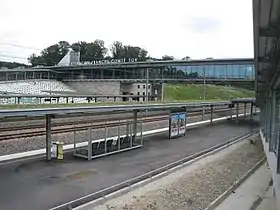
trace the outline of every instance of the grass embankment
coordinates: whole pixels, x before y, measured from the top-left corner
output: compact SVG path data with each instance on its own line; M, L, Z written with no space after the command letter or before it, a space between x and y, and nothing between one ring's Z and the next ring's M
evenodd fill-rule
M116 105L139 104L146 104L159 103L182 102L191 102L208 101L212 101L229 100L235 98L249 98L254 97L254 92L249 90L231 87L233 88L229 89L228 87L223 86L207 85L206 88L206 97L204 101L202 96L203 90L203 85L199 85L189 84L188 85L182 84L175 85L165 84L164 87L164 101L144 102L107 102L87 103L53 104L19 104L21 105L14 104L4 105L0 105L0 109L15 109L22 108L20 109L41 108L48 108L71 107L93 106L108 105Z
M202 100L203 98L203 85L197 84L176 84L178 85L165 84L164 89L164 100L166 101L187 100ZM230 88L225 86L211 85L207 85L206 88L206 95L205 100L228 100L236 98L250 98L255 97L255 95L254 91L250 91L250 90L232 87Z

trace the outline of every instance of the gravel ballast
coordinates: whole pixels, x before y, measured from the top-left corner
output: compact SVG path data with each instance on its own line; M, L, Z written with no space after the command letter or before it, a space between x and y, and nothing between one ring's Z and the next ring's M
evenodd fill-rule
M22 152L45 148L45 136L34 136L36 137L21 138L9 140L0 141L0 155L7 155ZM65 145L74 143L74 132L70 132L68 133L53 134L52 137L53 141L62 141ZM157 129L168 127L168 120L161 120L163 121L148 122L143 124L143 131L147 131ZM88 141L88 137L89 135L88 131L76 131L76 142L83 142ZM100 139L104 139L105 135L105 129L93 129L92 136L92 140ZM107 139L114 136L117 136L117 127L107 128ZM198 116L196 117L191 117L188 119L188 123L196 122L201 121L202 117ZM120 135L126 135L126 126L120 126ZM210 119L210 115L205 115L204 121ZM220 115L216 114L212 116L215 118L221 117ZM138 124L138 133L140 130L140 124Z
M194 210L205 209L208 205L229 188L232 184L238 180L265 156L262 151L262 147L259 135L254 135L246 140L236 144L215 154L202 159L192 164L148 184L136 189L117 198L108 201L103 205L97 206L95 207L83 208L83 210L106 210L110 209L121 210L154 210L158 209L163 210Z

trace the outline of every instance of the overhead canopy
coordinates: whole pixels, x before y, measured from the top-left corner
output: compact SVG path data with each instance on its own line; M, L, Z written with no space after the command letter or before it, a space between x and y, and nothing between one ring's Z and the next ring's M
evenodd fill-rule
M266 96L269 94L269 90L273 88L278 88L280 85L280 73L279 69L280 51L280 44L279 40L280 30L280 0L253 0L254 38L254 51L256 75L256 95L258 104L264 101Z

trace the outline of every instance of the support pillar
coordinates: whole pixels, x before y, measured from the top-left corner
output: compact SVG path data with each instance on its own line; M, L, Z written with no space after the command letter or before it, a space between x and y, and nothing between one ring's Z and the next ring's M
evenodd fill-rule
M270 138L269 151L274 151L275 147L276 139L276 131L275 127L276 119L276 91L272 91L271 106L271 112L270 119L271 123L270 130Z
M251 102L250 111L250 120L252 120L253 116L253 102Z
M161 86L161 101L165 100L164 99L164 83L162 83Z
M92 156L92 130L91 126L88 130L88 160L91 160Z
M211 110L210 119L210 123L214 122L213 121L213 105L211 105Z
M51 149L52 145L51 130L51 117L53 116L49 115L46 115L46 156L47 160L51 160Z
M129 138L129 121L127 119L126 126L126 137Z
M236 122L237 124L238 122L239 118L238 120L239 116L239 103L237 103L236 106L236 120L235 118Z
M137 118L138 110L134 110L134 114L133 127L133 135L132 140L135 141L136 140L137 130Z
M268 135L267 137L268 129L268 101L265 102L265 107L264 122L264 129L265 141L268 142Z
M244 103L244 117L246 117L247 111L247 103Z
M205 109L204 105L203 107L202 105L202 121L204 121Z
M230 104L230 120L232 120L232 108L233 104Z

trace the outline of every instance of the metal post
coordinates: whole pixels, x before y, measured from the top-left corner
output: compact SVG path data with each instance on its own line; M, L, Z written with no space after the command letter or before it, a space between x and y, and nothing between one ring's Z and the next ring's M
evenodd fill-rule
M267 134L268 124L268 101L266 101L265 103L265 107L264 122L264 131L265 141L268 142Z
M211 112L210 123L212 123L213 119L213 105L211 105Z
M88 133L88 160L91 160L92 156L92 129L90 126Z
M250 111L250 120L254 119L253 118L253 102L251 102Z
M165 100L164 99L164 83L161 83L161 101Z
M47 160L51 160L51 148L52 144L51 131L51 115L46 115L46 154Z
M127 119L126 126L126 136L128 139L129 135L129 121Z
M141 119L140 130L141 134L140 132L141 145L142 147L143 143L143 119Z
M271 120L270 118L271 122L270 139L271 139L269 145L269 151L273 151L274 150L274 146L276 141L276 133L275 128L276 118L275 114L276 116L276 91L272 91L271 108Z
M74 155L76 152L76 131L73 132L74 148Z
M233 104L230 104L230 118L232 121L232 108Z
M137 133L137 116L138 110L134 110L134 120L133 125L134 123L133 128L133 136L132 140L136 141Z
M107 153L107 141L106 143L107 139L107 120L105 123L105 132L104 136L105 148L105 153Z
M244 117L246 117L247 111L247 103L244 103Z
M120 150L120 119L119 121L118 128L117 133L118 131L118 142L117 140L118 146L118 150Z
M255 108L254 112L256 115L257 111L257 106L255 104Z
M205 112L204 106L202 106L202 122L204 120L204 116Z
M207 99L206 98L206 82L205 71L205 67L203 67L203 100Z
M129 124L129 128L130 138L129 136L130 144L130 149L132 146L132 124Z
M148 101L148 90L149 76L149 70L147 67L146 72L146 101Z
M236 106L236 123L238 123L239 109L239 103L237 103Z
M270 141L270 132L271 126L270 128L271 124L271 101L269 98L268 103L267 107L268 105L267 110L267 132L266 130L267 135L265 136L267 136L267 140Z

